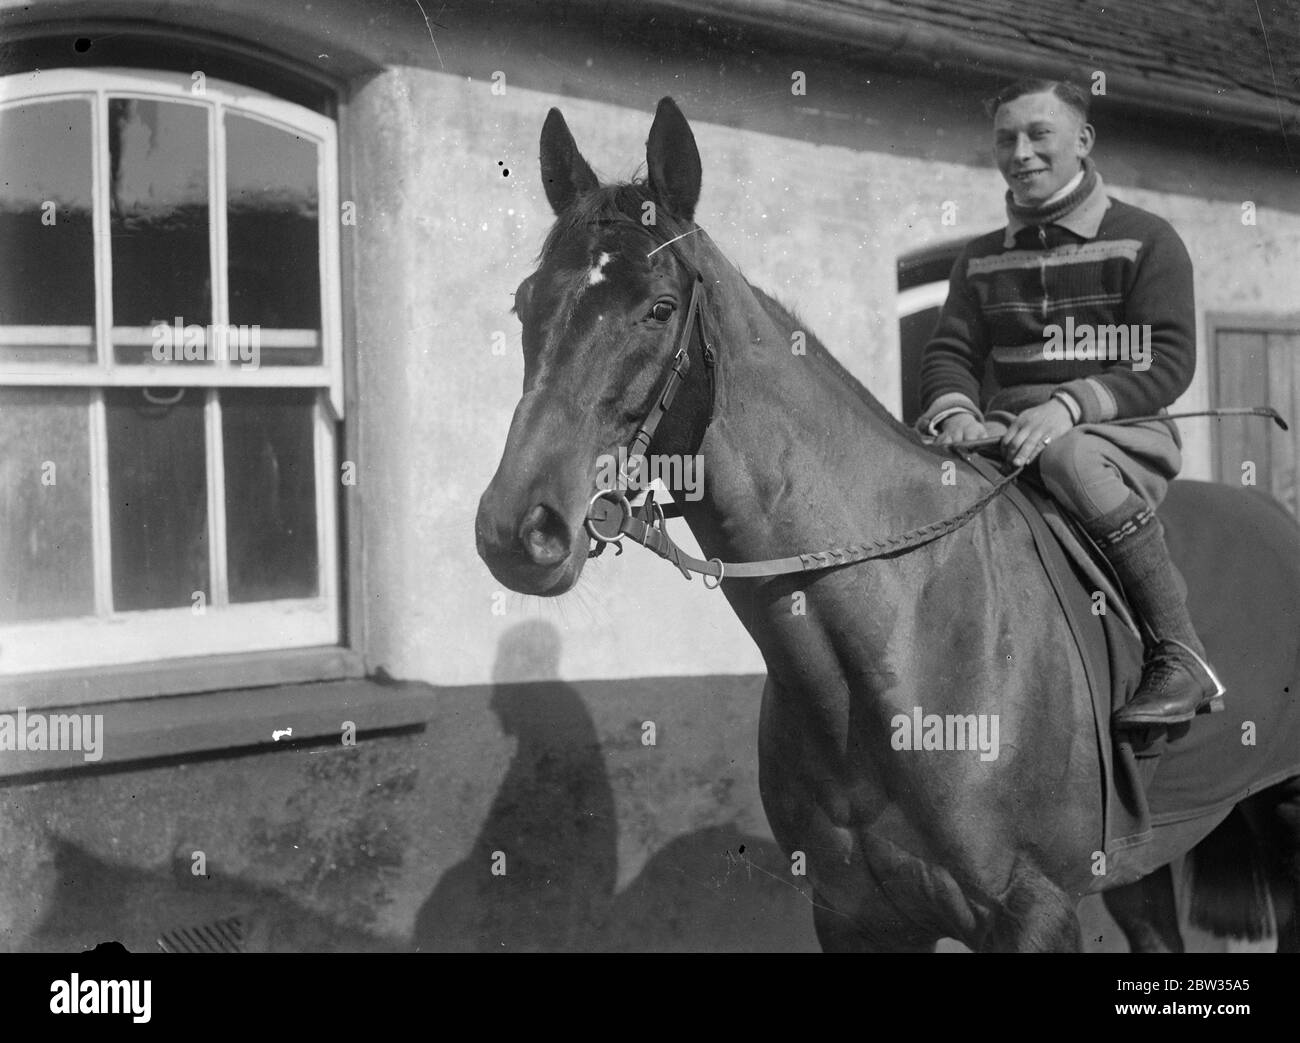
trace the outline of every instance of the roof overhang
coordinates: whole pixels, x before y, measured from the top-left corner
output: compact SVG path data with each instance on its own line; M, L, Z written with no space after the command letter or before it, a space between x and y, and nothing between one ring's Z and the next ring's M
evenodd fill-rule
M864 61L903 73L994 84L1023 77L1069 78L1087 85L1097 64L1029 41L1011 48L1004 39L980 33L975 27L965 32L892 13L810 0L580 0L608 14L611 7L625 6L643 16L650 7L712 22L744 26L760 34L824 46L850 60ZM1134 110L1179 123L1213 124L1234 129L1248 128L1282 137L1300 133L1300 106L1246 89L1218 89L1171 75L1159 78L1107 67L1107 107Z

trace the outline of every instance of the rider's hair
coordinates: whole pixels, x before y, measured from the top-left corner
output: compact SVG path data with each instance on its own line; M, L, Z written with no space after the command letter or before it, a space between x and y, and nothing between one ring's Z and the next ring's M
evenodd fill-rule
M994 117L1001 105L1026 95L1045 92L1049 92L1079 115L1081 120L1086 123L1089 116L1090 99L1089 94L1077 85L1069 81L1032 78L1026 78L1014 82L1003 88L985 102L985 108L990 118Z

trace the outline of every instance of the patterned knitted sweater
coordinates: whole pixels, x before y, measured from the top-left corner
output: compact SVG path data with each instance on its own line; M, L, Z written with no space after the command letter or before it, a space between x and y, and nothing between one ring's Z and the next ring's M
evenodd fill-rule
M1008 202L1009 226L969 242L952 268L948 298L922 361L921 392L925 411L917 425L924 430L937 414L960 406L982 416L982 410L1017 413L1062 392L1071 400L1081 422L1097 422L1156 413L1179 397L1192 382L1196 361L1192 262L1181 239L1166 221L1142 209L1110 198L1090 162L1084 182L1035 225L1032 214ZM985 367L991 363L997 389L988 401L980 402Z

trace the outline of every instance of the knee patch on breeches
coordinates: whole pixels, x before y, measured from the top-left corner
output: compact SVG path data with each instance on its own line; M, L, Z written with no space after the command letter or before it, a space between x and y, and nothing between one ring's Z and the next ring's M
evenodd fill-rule
M1134 492L1125 481L1121 472L1108 455L1114 448L1102 438L1076 429L1051 442L1038 457L1041 478L1048 491L1077 518L1088 521L1115 510Z

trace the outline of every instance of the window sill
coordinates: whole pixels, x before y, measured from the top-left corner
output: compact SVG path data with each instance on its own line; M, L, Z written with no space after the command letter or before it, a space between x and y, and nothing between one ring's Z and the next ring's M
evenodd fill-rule
M298 684L363 677L365 671L361 657L355 651L338 645L235 655L215 655L156 661L146 664L127 664L18 675L0 679L0 713L22 707L29 710L117 702L154 696L172 696L231 689Z
M312 741L342 743L344 722L353 721L358 741L368 733L421 727L429 717L434 688L421 683L384 683L364 678L315 683L231 690L194 695L88 704L61 708L60 713L102 715L98 760L89 761L84 752L73 750L51 751L38 750L0 751L0 785L31 783L50 777L142 767L158 762L209 754L270 753Z

